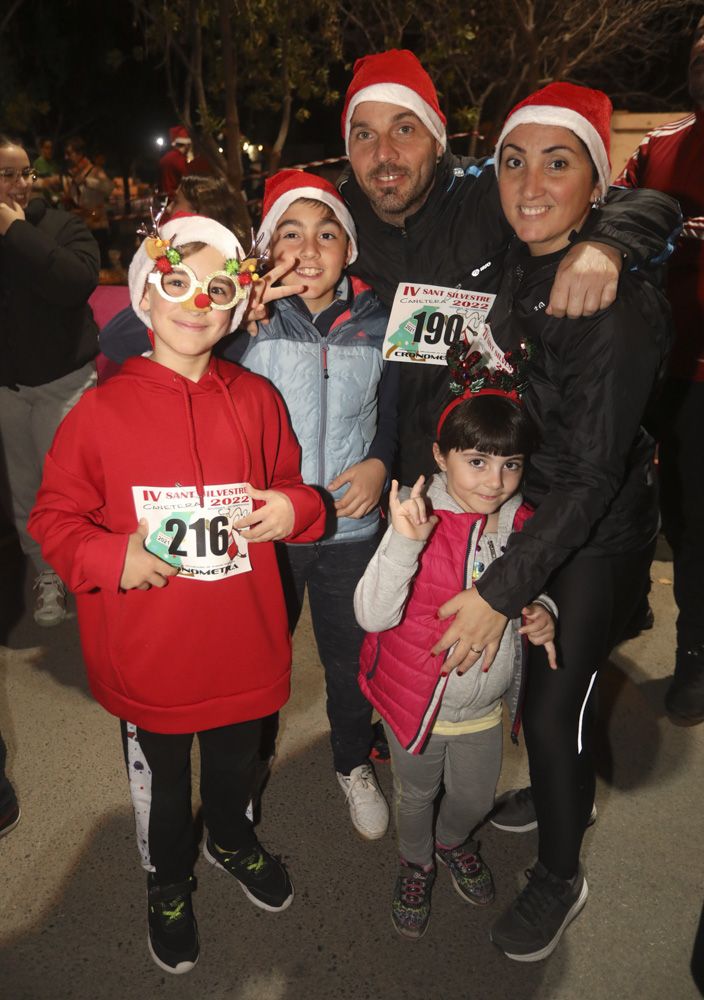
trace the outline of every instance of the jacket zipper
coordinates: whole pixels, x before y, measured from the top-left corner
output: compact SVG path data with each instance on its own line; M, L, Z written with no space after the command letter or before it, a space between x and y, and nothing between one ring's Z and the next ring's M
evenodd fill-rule
M320 383L320 389L321 405L320 409L321 415L319 442L319 457L318 464L320 472L320 483L326 483L325 464L325 446L327 415L327 382L329 378L327 355L328 355L328 345L326 340L321 343L321 351L322 373Z

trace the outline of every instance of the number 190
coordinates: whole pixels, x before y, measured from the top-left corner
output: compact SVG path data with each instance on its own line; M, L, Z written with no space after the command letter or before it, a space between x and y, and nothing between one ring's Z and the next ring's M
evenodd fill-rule
M416 322L416 327L413 338L414 343L420 343L421 339L426 343L430 345L438 344L442 338L449 347L461 334L463 327L463 317L459 313L446 318L442 312L435 311L430 313L421 310L412 317Z

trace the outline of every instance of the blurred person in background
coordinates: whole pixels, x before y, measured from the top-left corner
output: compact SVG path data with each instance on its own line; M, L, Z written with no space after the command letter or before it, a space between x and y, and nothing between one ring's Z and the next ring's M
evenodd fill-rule
M110 268L109 249L109 226L107 209L109 198L113 188L113 182L102 167L92 162L86 154L86 146L82 137L74 136L66 143L66 157L69 165L68 176L65 180L64 198L66 207L81 217L97 242L100 249L100 267Z
M187 129L182 126L175 126L169 129L170 149L160 158L158 186L159 193L167 196L169 200L173 199L181 181L187 172L189 162L192 157L192 143Z
M664 700L671 720L688 725L704 722L704 502L704 471L700 435L704 417L704 172L704 16L697 25L689 57L688 88L695 110L685 118L671 122L647 134L615 183L628 187L656 189L679 199L685 224L668 269L667 291L673 314L675 337L668 378L658 408L660 498L664 532L673 552L674 595L679 610L674 675Z
M23 551L33 564L36 572L34 620L45 627L60 623L66 615L66 592L62 581L42 558L37 543L27 534L26 525L41 479L45 454L63 417L95 379L94 358L97 352L97 330L87 301L98 280L100 250L83 220L60 209L50 208L42 197L31 197L35 175L21 141L0 134L0 434L12 500L13 517Z
M47 138L41 141L39 149L39 156L34 160L33 167L36 177L34 190L41 193L50 205L55 206L58 202L62 187L61 167L54 157L54 145L52 140Z

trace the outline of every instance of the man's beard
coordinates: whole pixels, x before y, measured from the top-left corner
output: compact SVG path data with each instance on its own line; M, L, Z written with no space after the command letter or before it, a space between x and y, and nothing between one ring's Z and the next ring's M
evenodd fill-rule
M386 177L389 171L389 167L378 167L368 173L365 179L364 190L375 212L383 219L393 224L401 226L407 216L423 204L434 182L435 173L433 169L425 179L421 174L417 179L416 183L404 191L400 191L392 188L386 191L379 191L373 184L373 179ZM409 171L402 168L394 168L393 172L404 177L410 177Z

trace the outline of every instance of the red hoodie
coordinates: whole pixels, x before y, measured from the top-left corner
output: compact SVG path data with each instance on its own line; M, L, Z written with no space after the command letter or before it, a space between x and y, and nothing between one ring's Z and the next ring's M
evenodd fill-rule
M61 424L45 463L43 481L28 525L46 558L76 595L82 645L93 695L108 711L147 730L164 733L193 732L265 716L279 709L289 696L291 655L286 612L273 543L252 543L248 548L251 572L238 572L237 536L217 529L227 523L225 503L238 503L241 483L280 490L289 496L295 509L295 526L287 541L311 542L324 532L324 508L318 493L300 481L300 452L281 399L267 381L227 362L214 359L197 384L146 358L129 359L118 374L103 385L86 393ZM162 589L119 591L128 538L137 528L137 500L144 500L161 526L149 538L171 544L169 561L178 561L187 549L220 547L220 557L233 562L195 577L176 576ZM174 533L173 504L191 507ZM190 497L184 503L167 498Z

